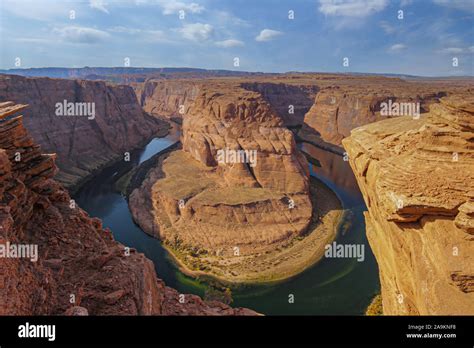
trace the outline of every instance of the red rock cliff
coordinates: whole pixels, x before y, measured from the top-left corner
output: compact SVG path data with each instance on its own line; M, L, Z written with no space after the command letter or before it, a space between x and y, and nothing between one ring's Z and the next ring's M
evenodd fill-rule
M161 131L166 131L167 125L143 112L131 87L109 85L102 81L92 81L40 78L29 78L12 75L0 75L0 102L11 100L18 103L29 104L29 108L25 110L24 125L35 141L39 143L45 151L57 153L57 162L60 169L57 179L69 187L75 185L99 168L119 158L123 158L125 152L141 146ZM82 116L56 116L56 103L63 103L64 99L68 102L87 102L95 104L95 119Z
M53 155L43 155L23 125L23 117L14 115L26 107L9 102L0 103L0 244L38 246L37 262L24 258L0 257L0 315L49 315L53 314L82 315L151 315L224 315L257 314L247 309L235 309L218 302L205 302L195 295L185 295L185 303L180 303L178 292L165 286L161 280L157 279L153 264L144 255L132 250L128 251L124 246L113 240L110 230L103 229L100 221L89 216L72 202L66 190L52 178L57 170Z

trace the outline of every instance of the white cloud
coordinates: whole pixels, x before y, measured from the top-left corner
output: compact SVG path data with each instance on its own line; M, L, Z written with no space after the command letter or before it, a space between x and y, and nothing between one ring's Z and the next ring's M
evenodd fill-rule
M119 33L134 34L136 34L142 32L142 30L140 29L127 27L121 26L118 26L108 29L109 32Z
M49 44L54 43L54 41L42 38L16 38L18 39L14 39L14 41L31 44Z
M89 6L102 12L109 14L108 8L104 7L108 4L103 0L89 0Z
M463 48L455 47L448 47L450 48L445 48L439 51L442 53L451 54L457 54L465 52Z
M389 51L394 52L399 52L405 49L406 47L406 45L402 44L396 44L392 45L389 49Z
M198 23L192 24L187 24L183 26L183 28L178 29L178 30L184 38L193 41L199 42L208 40L212 35L214 30L212 25L208 24Z
M319 0L320 5L319 7L319 11L326 15L338 16L353 17L364 17L380 11L384 9L388 4L388 0Z
M69 14L71 7L70 3L66 2L59 2L54 0L32 1L8 0L0 0L0 12L4 11L19 17L43 21L49 21L55 18L64 18L64 16Z
M169 40L163 31L159 30L146 30L148 31L144 31L144 39L149 42L162 42L169 41Z
M273 40L275 38L283 34L282 32L270 29L263 29L258 36L255 37L255 40L261 42Z
M380 23L380 27L386 32L384 33L391 34L393 33L397 30L394 27L387 22L385 21L381 21Z
M231 13L226 11L214 10L213 12L213 16L216 20L219 24L220 23L225 26L232 25L244 27L249 27L250 23L248 21L236 16Z
M65 41L77 43L87 43L87 44L99 42L105 40L111 36L106 32L92 28L75 26L66 26L68 27L56 28L52 31L57 34Z
M433 0L436 4L468 12L474 13L474 4L473 0Z
M233 47L244 46L244 42L243 42L239 40L232 39L228 39L228 40L221 41L217 41L215 44L220 47L228 48Z
M451 54L462 54L470 52L474 52L474 46L472 46L464 49L465 48L459 47L449 47L439 50L440 53Z
M159 3L163 10L163 14L166 15L178 14L180 10L184 10L187 13L200 13L204 11L205 9L204 7L198 4L193 2L191 3L185 3L180 1L174 0L160 0Z
M107 30L108 32L121 34L134 35L138 38L148 42L154 42L161 41L159 42L169 41L164 31L160 30L151 30L136 28L120 26L116 26L111 28Z
M400 3L400 7L405 7L412 4L413 2L413 0L401 0Z

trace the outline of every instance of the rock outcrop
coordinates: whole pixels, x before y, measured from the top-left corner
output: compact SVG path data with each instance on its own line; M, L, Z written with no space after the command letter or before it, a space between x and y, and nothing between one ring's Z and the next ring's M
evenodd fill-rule
M0 311L0 315L214 315L226 315L257 314L248 309L234 309L220 302L205 302L195 295L185 295L183 303L176 291L165 286L161 280L157 279L153 263L143 255L114 241L110 230L102 228L100 220L91 218L72 201L68 193L53 177L57 170L54 161L55 156L42 154L40 149L23 125L23 117L14 115L24 109L26 105L16 105L12 102L0 103Z
M342 142L349 155L349 159L368 208L366 215L367 236L379 266L384 315L435 315L474 314L474 212L473 208L474 192L474 105L473 90L468 90L464 94L441 98L440 103L431 105L429 113L423 114L418 121L408 117L398 117L357 128Z
M238 85L244 89L256 92L271 106L273 110L282 120L284 125L290 127L303 125L304 117L313 104L318 87L304 79L300 84L298 78L294 81L284 79L273 81L271 79L253 78L254 83L242 78L235 78L231 83ZM136 83L132 84L137 95L139 101L145 111L153 115L162 116L170 118L181 118L188 113L190 108L197 98L204 86L213 84L217 81L213 79L203 80L189 79L163 80L151 79L143 83Z
M12 101L29 105L24 117L24 125L35 141L40 144L45 151L57 154L57 162L60 169L57 179L69 188L76 186L98 169L124 156L126 152L143 145L153 137L167 132L168 126L165 122L150 116L142 110L134 92L130 86L111 85L101 81L70 80L43 78L29 78L12 75L0 75L0 101ZM94 118L86 116L60 116L56 114L56 103L64 104L64 99L69 103L94 103Z
M360 126L391 117L381 114L381 104L385 102L400 103L420 103L420 114L429 111L429 105L437 102L442 96L461 93L470 85L468 80L427 80L419 79L405 80L393 77L332 74L304 74L290 73L279 75L267 75L250 77L238 77L223 79L210 78L204 79L183 78L173 79L150 79L143 83L132 84L142 107L148 113L178 120L188 112L202 89L213 84L227 82L258 93L272 108L282 121L285 126L296 129L302 127L298 134L300 138L328 150L342 154L341 140L349 135L351 130Z
M204 264L208 263L214 274L232 280L238 276L228 266L227 260L240 256L250 259L288 245L307 231L312 217L312 203L309 196L309 173L306 159L297 149L292 132L285 128L282 120L265 100L260 93L242 88L240 84L229 81L214 81L201 86L195 100L184 115L182 139L183 150L176 151L164 157L156 171L150 173L141 188L134 191L130 197L130 208L136 220L146 232L158 237L189 266L195 262L202 271L208 270ZM151 213L146 220L141 211L146 200L151 201Z

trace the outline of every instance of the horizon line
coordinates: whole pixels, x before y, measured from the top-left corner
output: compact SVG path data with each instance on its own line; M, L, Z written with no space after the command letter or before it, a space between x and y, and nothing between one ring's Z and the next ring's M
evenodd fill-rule
M224 71L243 74L247 73L254 74L276 74L280 75L296 73L297 74L344 74L348 75L352 74L371 75L390 75L414 77L437 78L474 78L474 75L418 75L407 73L376 72L340 71L318 71L310 70L303 71L293 70L282 72L269 72L245 70L237 70L217 68L206 68L183 66L176 67L174 66L150 67L132 66L128 67L120 66L92 66L74 67L46 66L44 67L30 67L26 68L22 67L14 68L0 69L0 71L36 70L43 69L88 69L149 69L191 69L209 71Z

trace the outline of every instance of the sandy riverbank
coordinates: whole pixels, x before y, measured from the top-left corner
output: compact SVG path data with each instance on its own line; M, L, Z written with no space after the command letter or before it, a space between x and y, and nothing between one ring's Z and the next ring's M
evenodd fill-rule
M336 237L338 226L342 217L342 206L335 193L317 179L311 177L311 194L313 206L313 217L305 234L283 242L274 248L258 254L234 256L218 256L214 254L203 253L193 253L186 249L177 249L170 243L164 242L163 244L183 273L195 277L209 277L219 280L224 283L257 283L276 282L291 278L317 262L323 257L325 245L332 242ZM130 195L129 205L135 219L145 232L159 238L159 233L153 220L151 204L153 200L150 194L154 182L164 176L159 168L153 168L149 172L141 187ZM162 163L162 159L156 158L155 163Z
M335 193L320 181L311 177L311 185L313 205L313 219L307 233L303 236L296 238L285 247L279 248L271 252L258 255L244 256L236 256L230 259L213 256L192 258L177 251L165 245L170 254L182 273L194 277L210 277L227 284L254 283L266 283L283 281L295 276L324 258L325 245L335 240L338 228L343 216L343 212L341 204ZM205 272L196 270L202 262L211 269Z

